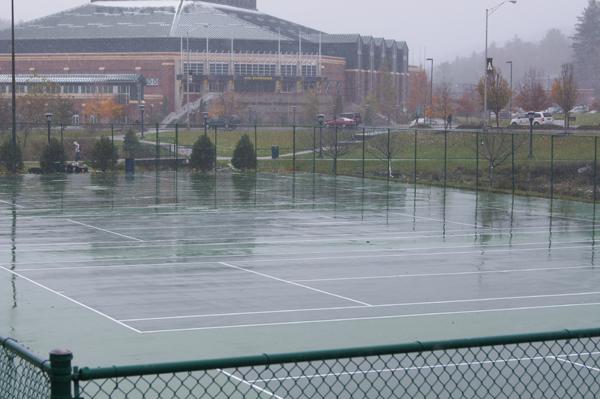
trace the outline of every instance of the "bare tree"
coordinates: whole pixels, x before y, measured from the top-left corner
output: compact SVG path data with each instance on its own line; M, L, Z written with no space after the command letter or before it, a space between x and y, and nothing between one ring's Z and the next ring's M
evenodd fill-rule
M520 86L518 94L516 98L516 102L519 106L528 111L539 111L544 109L550 105L550 101L543 86L540 82L538 71L532 68L525 74L523 81Z
M499 117L501 110L505 108L508 104L510 99L510 89L509 84L502 76L500 72L494 70L488 78L487 103L487 109L492 111L495 113L496 127L499 127ZM478 85L478 89L482 103L483 105L485 78L482 78Z
M552 93L552 99L563 109L564 115L564 124L565 128L570 127L570 112L577 100L577 86L574 77L574 69L572 64L563 64L560 77L553 82Z
M337 172L337 167L338 159L343 156L348 154L351 150L352 141L347 136L345 129L332 128L328 128L323 130L322 134L323 154L333 159L332 171L335 175Z
M399 140L393 136L390 130L388 128L387 132L381 134L377 134L368 141L368 147L374 151L379 158L387 162L388 176L393 178L392 159L401 151L401 144Z
M517 151L526 141L526 137L522 135L514 135L514 149L513 146L513 134L507 133L501 131L499 132L483 133L481 137L481 148L481 153L483 157L488 163L488 178L490 187L494 186L495 178L495 169L504 164L511 156L513 151Z
M451 86L448 82L444 82L439 86L437 87L435 96L434 97L434 105L436 114L443 118L446 129L448 126L448 116L452 114L454 101L452 94L452 90Z

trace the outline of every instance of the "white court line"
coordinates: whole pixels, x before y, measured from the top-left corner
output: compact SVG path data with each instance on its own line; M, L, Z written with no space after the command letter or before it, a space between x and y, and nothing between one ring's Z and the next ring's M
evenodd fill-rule
M369 308L378 309L400 307L441 305L467 303L491 302L513 300L521 300L559 298L589 296L600 295L600 292L584 292L582 293L552 294L544 295L522 296L487 298L465 299L442 301L419 302L371 305ZM230 317L235 316L263 315L294 313L312 312L365 309L365 306L347 306L343 307L335 307L317 308L297 309L266 311L244 312L213 314L174 316L146 318L126 319L119 320L125 322L154 321L169 320L177 320L199 318Z
M116 235L121 237L139 242L144 242L144 240L122 234L104 229L94 226L80 222L70 219L65 219L68 221L72 223L76 224L93 229L111 234Z
M306 375L282 377L277 377L265 379L248 380L249 383L267 383L275 381L281 382L290 380L315 379L317 378L322 379L330 377L350 376L355 375L380 374L386 373L405 372L440 369L490 365L527 362L554 360L563 361L559 357L588 356L598 354L598 352L590 353L577 353L573 354L556 356L552 355L547 356L525 357L504 359L468 362L437 364L425 366L419 366L392 368L374 369L341 372L337 373L323 373Z
M470 255L474 254L481 255L481 249L472 251L454 251L392 254L342 256L295 258L268 258L248 260L241 260L239 259L249 256L244 254L236 255L228 255L227 258L237 258L236 263L252 264L259 263L317 261L356 259L398 258L413 257L421 257L445 255ZM116 269L162 267L177 267L189 265L212 264L219 262L216 260L208 260L184 262L176 262L145 264L128 264L97 266L74 266L46 268L25 268L19 270L23 271L58 271L73 270L112 269ZM508 249L500 249L484 250L485 254L504 253L515 253L541 251L548 252L548 245L536 248ZM553 248L553 250L562 250L589 249L591 245L583 245L581 246L566 246ZM218 258L223 259L222 255L195 256L194 259ZM155 258L131 258L124 260L129 262L138 261L147 261ZM26 264L56 264L56 260L49 262L34 262ZM132 248L140 249L156 247L149 246L147 247L121 247L125 249ZM70 261L65 260L60 263L80 263L80 260ZM106 261L120 260L120 259L110 258ZM169 258L158 258L159 260ZM104 261L100 259L95 261Z
M6 204L12 206L19 208L24 209L25 207L21 205L15 204L14 203L2 200L0 200L0 203Z
M237 266L224 262L217 262L220 264L227 267L232 268L239 270L257 275L263 277L299 287L330 296L362 305L366 307L370 307L373 306L367 303L357 300L329 292L311 287L306 285L283 279L270 275L251 270Z
M415 314L384 316L353 318L345 318L322 320L309 320L290 322L262 323L238 325L203 327L176 329L152 330L141 331L141 334L151 334L175 332L214 330L220 330L259 327L287 326L347 322L371 320L383 320L413 318L476 314L488 313L507 312L535 310L552 309L592 306L600 306L600 302L594 303L572 304L529 307L524 307L504 308L481 310L446 312L438 312Z
M31 279L21 274L6 268L0 265L0 268L13 275L31 283L32 284L52 293L77 305L82 307L119 325L137 333L141 333L141 331L103 313L91 307L80 302L61 293Z
M256 384L257 381L251 382L245 380L221 369L216 369L220 372L224 374L228 377L249 386L259 392L268 395L277 399L285 399L282 397L277 395L272 392L258 386Z
M562 359L559 357L557 357L556 360L560 362L568 363L576 367L583 368L593 371L598 372L600 372L600 368L597 368L585 365L586 364L571 361L566 359Z
M431 277L438 277L461 276L475 275L498 274L521 273L527 273L549 271L566 271L592 269L598 269L598 267L590 266L579 266L575 267L538 268L524 269L510 269L504 270L482 271L439 273L407 274L403 274L375 276L347 277L314 279L308 279L295 280L293 281L303 283L318 282L341 281L367 280L390 279L412 278Z

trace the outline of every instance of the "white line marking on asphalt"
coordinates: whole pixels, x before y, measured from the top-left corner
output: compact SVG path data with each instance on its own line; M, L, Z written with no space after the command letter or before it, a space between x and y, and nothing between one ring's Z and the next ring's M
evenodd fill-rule
M368 303L350 298L326 291L318 289L302 284L287 280L263 273L251 270L237 266L224 262L217 262L220 264L227 267L232 268L257 275L263 277L299 287L330 296L362 305L366 307L370 307L373 306Z
M70 219L65 219L68 221L72 223L86 227L100 231L119 236L127 239L132 240L139 242L144 242L144 240L122 234L108 230L97 227Z
M141 331L141 334L150 334L191 331L214 330L218 330L242 328L263 327L284 326L333 323L372 320L378 320L429 317L456 315L478 314L485 313L523 311L534 310L551 309L568 308L590 306L600 306L600 301L594 303L572 304L545 306L505 308L468 311L444 312L424 313L420 314L398 315L373 317L353 318L347 318L323 320L310 320L291 322L252 324L204 327L176 329L152 330Z
M462 299L443 301L416 302L372 305L368 307L371 309L375 309L399 307L418 306L441 305L467 303L489 302L515 300L541 299L571 297L600 295L600 292L584 292L580 293L552 294L544 295L522 296L487 298ZM226 317L255 315L276 314L329 311L365 309L365 306L347 306L343 307L333 307L317 308L295 309L267 311L241 312L214 314L191 315L158 317L130 319L121 319L122 322L156 321L169 320L176 320L198 318Z
M71 302L97 314L115 323L137 333L141 333L141 331L124 323L97 310L74 299L69 297L58 291L54 290L23 275L7 268L0 266L0 268L13 275L31 283L32 284L37 286L58 296Z
M572 361L567 359L563 359L564 355L562 356L557 356L556 359L557 361L565 363L568 363L576 367L583 368L593 371L598 372L600 372L600 368L592 367L585 364ZM598 354L598 352L596 352L589 354L591 355Z
M221 369L216 369L220 372L224 374L228 377L249 386L259 392L268 395L277 399L283 399L282 397L277 395L272 392L260 387L256 385L256 382L250 382L243 379Z
M13 203L8 201L0 200L0 203L6 204L12 206L23 209L25 208L24 206L16 204L17 203Z

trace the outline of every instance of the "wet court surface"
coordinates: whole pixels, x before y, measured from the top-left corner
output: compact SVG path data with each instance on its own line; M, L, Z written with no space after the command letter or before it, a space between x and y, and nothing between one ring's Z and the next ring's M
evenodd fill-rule
M18 180L0 178L0 284L3 300L0 309L0 335L16 336L41 354L57 346L73 348L77 358L99 365L343 347L592 327L600 325L600 280L593 206L589 204L435 188L342 177L220 174L216 177L169 173L137 175L133 178L88 175L60 177L25 176Z

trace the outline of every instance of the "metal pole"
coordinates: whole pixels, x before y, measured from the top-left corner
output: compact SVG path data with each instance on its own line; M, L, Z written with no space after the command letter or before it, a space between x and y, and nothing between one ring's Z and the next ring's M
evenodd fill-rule
M418 130L415 129L414 140L414 155L413 159L414 161L413 180L415 187L415 191L416 193L417 175L417 150L418 134Z
M550 196L552 202L554 198L554 141L555 137L553 134L551 137L551 168L550 179L551 177L550 188L551 191Z
M296 166L296 127L294 124L293 129L293 149L292 147L293 152L292 157L293 155L293 173L295 176Z
M513 88L513 61L506 61L508 62L506 63L510 65L510 88L509 107L509 120L512 119L512 108Z
M337 172L338 150L338 128L336 125L335 130L335 139L334 158L334 175L337 176Z
M116 162L115 155L114 135L114 124L111 124L111 152L112 164L114 168ZM61 125L61 143L62 141L62 123Z
M391 177L391 159L390 142L391 130L389 127L387 130L387 170L387 180L388 184Z
M598 136L594 136L594 167L593 176L594 180L593 185L593 189L594 215L595 215L596 204L597 200L597 174L598 146ZM594 220L595 222L595 217Z
M447 184L447 163L448 143L448 133L446 129L445 128L444 135L444 189L446 188Z
M484 113L483 117L484 121L484 128L487 127L488 121L487 95L488 77L488 73L487 69L488 63L488 31L489 13L489 9L485 10L486 15L485 38L485 51L484 74Z
M178 152L178 148L179 142L178 144L179 135L178 124L175 124L175 170L177 173L178 169L178 163L179 159L178 156L179 156Z
M17 151L16 124L16 64L15 35L14 12L14 0L11 0L11 58L12 70L11 75L12 83L11 81L12 89L12 153L13 163L11 167L13 173L16 173L18 165L16 164L18 163L16 155Z
M512 176L512 193L514 196L515 192L515 135L513 132L511 135L511 160L512 168L511 172Z
M61 122L60 127L60 134L61 146L64 147L64 126Z
M365 154L366 136L366 130L367 129L363 128L363 132L362 151L362 179L366 178L365 177Z
M48 117L47 124L47 137L48 145L50 144L51 136L51 121Z
M218 151L217 147L218 143L217 138L218 128L215 124L214 129L214 136L215 148L214 152L215 164L215 177L217 172L218 156ZM216 193L216 188L215 191Z
M529 151L528 158L531 160L533 157L533 119L530 118L530 122L529 141Z
M322 139L323 127L321 123L320 127L319 138L319 158L322 159L323 157L323 148Z
M316 172L316 127L313 127L313 169L312 167L313 176Z
M254 129L254 138L255 154L255 158L257 167L258 169L258 146L257 131L257 127L256 122L255 120Z
M430 77L430 104L429 117L430 125L432 120L433 106L433 70L434 62L433 58L429 58L427 59L431 62ZM418 119L417 122L418 124Z
M159 129L159 125L157 122L156 127L156 155L155 159L156 171L160 170L159 169L160 157L160 146Z
M479 155L480 137L480 133L478 130L476 133L476 193L478 193L479 189Z
M50 354L49 358L50 364L50 399L72 399L72 392L71 388L72 384L72 371L71 362L73 358L73 354L67 350L53 350Z

